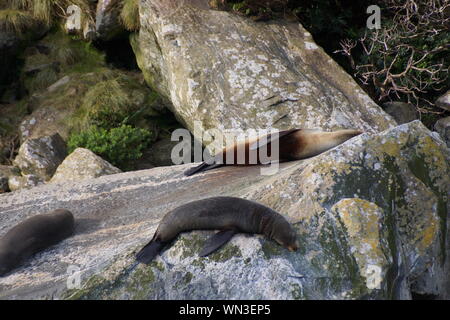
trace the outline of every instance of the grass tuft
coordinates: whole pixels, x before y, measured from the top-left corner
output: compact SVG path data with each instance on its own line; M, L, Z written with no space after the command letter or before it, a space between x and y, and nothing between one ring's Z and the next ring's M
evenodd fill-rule
M124 27L129 31L135 31L139 30L140 26L139 9L139 0L124 0L123 5L120 16L120 19Z
M36 24L36 21L30 13L24 11L7 9L5 10L0 10L0 31L11 32L18 34L18 33L22 33L31 28Z

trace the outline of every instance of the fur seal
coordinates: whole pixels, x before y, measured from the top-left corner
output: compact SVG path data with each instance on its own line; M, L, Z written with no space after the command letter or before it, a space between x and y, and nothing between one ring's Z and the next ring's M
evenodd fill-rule
M215 251L231 239L233 235L240 232L245 233L255 233L262 234L293 251L297 250L296 232L285 218L274 210L255 202L235 197L213 197L188 203L177 208L166 214L159 225L151 241L138 252L136 257L139 262L147 264L151 262L161 249L183 231L217 229L222 230L209 238L199 255L206 256Z
M49 213L36 215L23 221L8 231L0 240L0 275L1 277L17 267L34 254L47 248L70 236L73 232L74 228L74 217L70 211L63 209L58 209Z
M205 162L193 168L188 169L184 174L188 176L204 171L231 164L226 163L227 153L232 152L234 156L234 160L231 165L238 165L237 154L237 150L245 150L245 156L243 165L250 165L250 152L252 151L257 155L256 164L261 164L259 153L259 148L267 148L266 153L270 157L270 146L273 141L278 140L279 148L279 155L274 159L283 162L308 158L317 155L334 147L344 142L349 139L362 133L362 131L349 129L330 132L326 132L313 129L289 129L291 130L280 131L276 137L269 134L253 141L248 139L239 143L239 142L215 155L216 163L209 164ZM265 142L262 140L265 136Z

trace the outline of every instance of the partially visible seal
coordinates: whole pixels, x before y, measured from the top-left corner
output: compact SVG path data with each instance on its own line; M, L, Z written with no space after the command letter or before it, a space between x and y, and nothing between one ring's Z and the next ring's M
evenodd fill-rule
M139 262L147 264L151 262L161 249L183 231L217 229L221 231L209 238L199 256L206 256L218 249L232 238L235 233L253 233L262 234L293 251L297 250L296 232L285 218L274 210L255 202L235 197L214 197L191 202L181 206L166 214L157 229L151 241L139 251L136 257Z
M73 234L74 228L74 217L70 211L62 209L58 209L46 214L40 214L27 219L9 230L0 240L0 277L16 268L37 252L41 251L57 243Z
M256 164L261 164L260 153L260 149L264 149L263 154L271 157L271 160L283 162L303 159L315 156L336 146L355 136L359 135L363 131L350 129L340 130L332 132L328 132L312 129L291 129L282 131L274 135L269 134L258 139L246 140L235 144L230 147L224 149L214 156L216 162L209 164L204 162L198 166L188 169L184 174L188 176L204 171L227 165L246 165L255 164L250 161L252 151L256 156ZM271 144L277 140L279 147L279 155L271 155ZM238 150L244 150L243 159L242 164L238 160ZM230 164L228 158L233 158ZM233 156L227 156L228 153Z

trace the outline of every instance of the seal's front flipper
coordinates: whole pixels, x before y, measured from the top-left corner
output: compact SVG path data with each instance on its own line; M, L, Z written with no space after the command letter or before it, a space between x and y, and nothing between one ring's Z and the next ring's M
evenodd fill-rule
M137 253L136 258L140 263L149 264L160 251L164 245L165 243L162 242L158 240L152 240Z
M219 167L223 166L223 164L208 164L205 162L204 162L198 166L191 168L184 172L185 177L186 176L190 176L196 173L197 173L213 169Z
M235 230L223 230L215 234L207 240L205 245L201 251L199 255L199 256L203 257L208 255L220 248L222 246L230 240L236 232Z

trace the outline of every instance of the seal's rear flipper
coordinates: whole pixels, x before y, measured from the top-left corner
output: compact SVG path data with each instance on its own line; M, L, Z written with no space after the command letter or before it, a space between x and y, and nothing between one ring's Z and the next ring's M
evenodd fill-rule
M199 254L199 256L203 257L208 255L220 248L222 246L231 239L236 232L235 230L223 230L215 234L207 240L205 245Z
M158 240L152 240L137 253L136 258L140 263L149 264L160 251L164 245L165 243L162 242Z
M219 167L223 166L223 164L208 164L205 162L203 162L203 163L196 167L188 169L188 170L184 172L185 177L186 176L190 176L196 173L213 169Z

